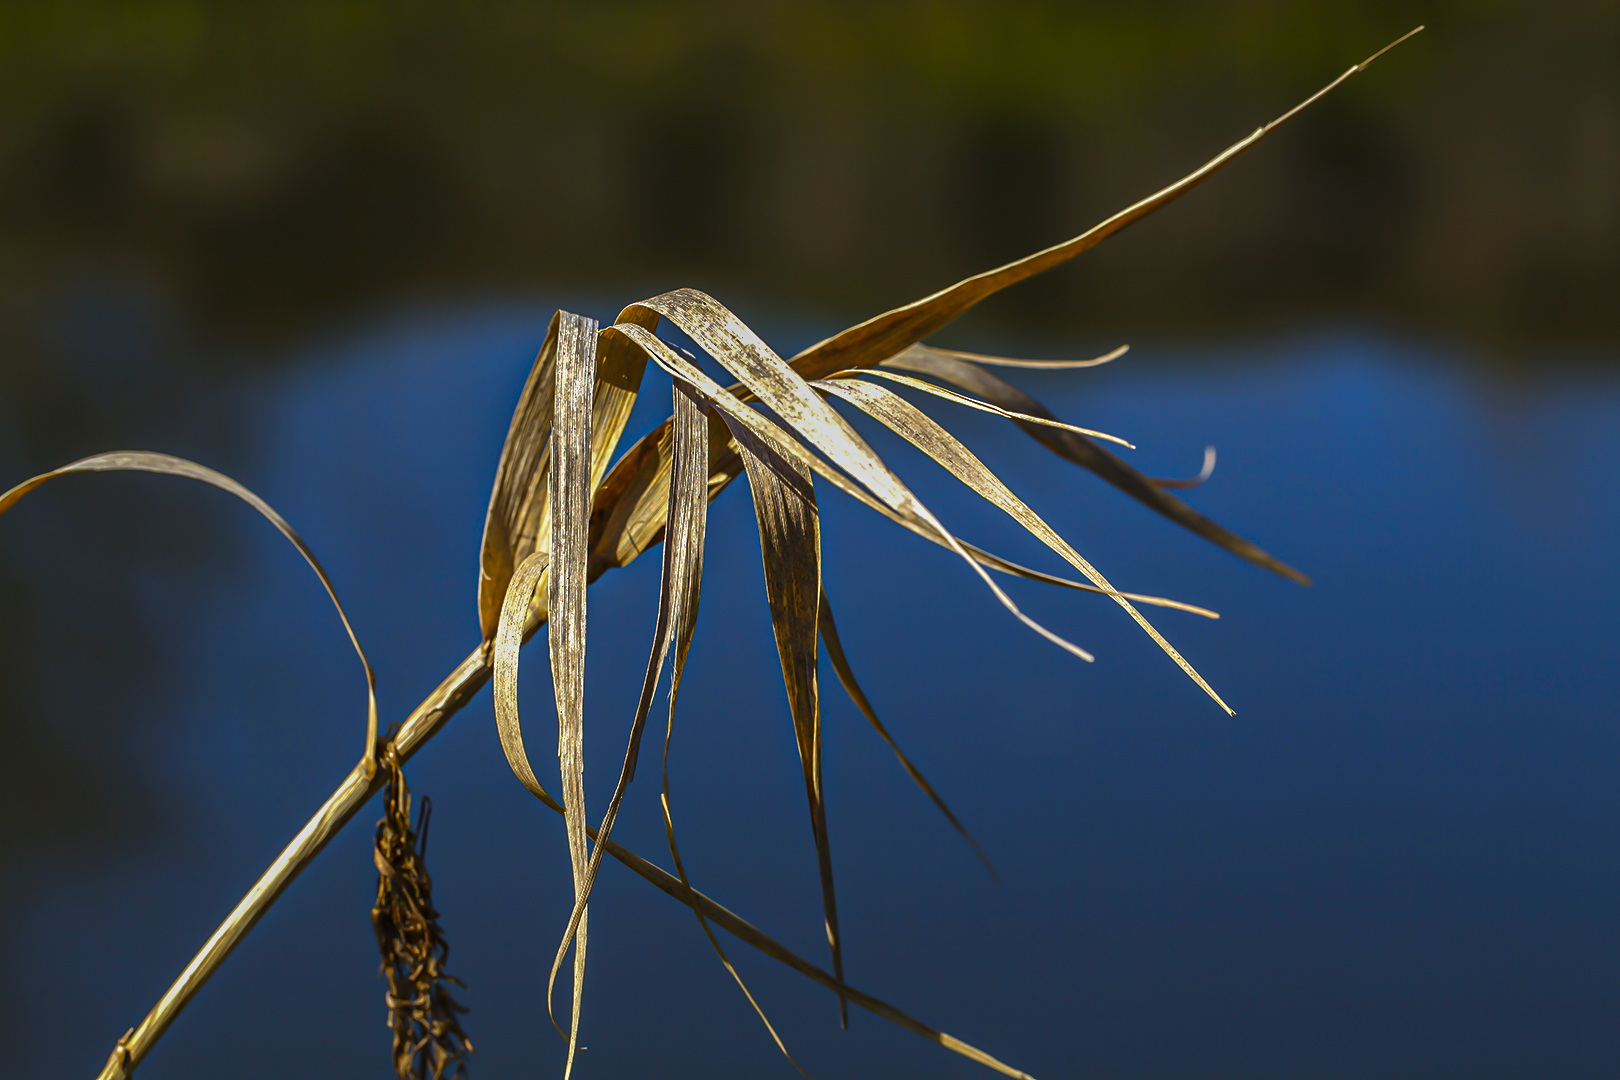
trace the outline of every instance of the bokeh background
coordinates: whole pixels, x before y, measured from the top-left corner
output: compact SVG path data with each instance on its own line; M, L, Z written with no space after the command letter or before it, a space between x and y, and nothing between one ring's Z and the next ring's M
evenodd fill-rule
M1014 378L1070 419L1131 437L1149 473L1190 474L1213 443L1221 465L1189 502L1316 577L1304 590L1214 551L991 419L933 408L1120 585L1212 605L1223 620L1156 619L1239 711L1224 719L1109 605L1020 588L1019 601L1100 657L1085 667L1021 631L948 557L829 495L827 580L857 666L888 723L996 860L993 883L828 682L828 788L852 981L1042 1077L1612 1077L1620 1067L1620 678L1611 657L1620 537L1620 9L1600 2L1047 3L1030 0L690 3L10 3L0 13L0 486L93 451L136 446L192 456L236 474L290 517L332 570L378 669L385 717L405 713L473 645L477 536L507 417L550 313L559 305L607 319L625 302L685 284L717 294L783 351L1079 230L1181 174L1417 22L1431 27L1186 199L1065 268L993 300L937 340L976 351L1073 357L1131 342L1129 359L1099 370ZM0 968L10 1067L34 1076L89 1075L352 763L362 727L359 675L317 586L262 522L218 493L162 478L99 476L55 484L0 522ZM699 885L814 958L821 948L813 860L742 487L715 504L704 612L672 763L688 862ZM544 974L571 896L561 826L509 777L482 696L417 758L411 779L436 805L430 864L471 1013L475 1076L547 1075L563 1058L543 1011ZM299 881L157 1048L143 1077L390 1076L372 936L368 810ZM581 1076L792 1075L682 909L610 866L596 895ZM839 1032L831 999L737 945L732 954L812 1075L989 1075L872 1017ZM588 759L601 806L650 640L656 558L593 587ZM874 439L965 534L1037 563L1034 547L891 440ZM617 834L650 856L664 849L653 782L643 776ZM662 379L650 374L632 437L668 411ZM531 650L528 715L548 722L544 657Z

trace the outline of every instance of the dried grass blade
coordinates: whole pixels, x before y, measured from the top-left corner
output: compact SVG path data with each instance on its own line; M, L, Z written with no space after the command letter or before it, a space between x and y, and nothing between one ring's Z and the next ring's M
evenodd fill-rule
M681 879L625 848L616 841L606 842L609 854L654 886L762 953L839 994L850 1002L969 1059L1016 1080L1035 1080L1029 1074L1004 1063L987 1053L915 1018L879 998L841 982L825 971L801 957L747 921ZM551 802L551 809L561 812L560 806Z
M624 793L635 775L645 724L664 665L679 636L680 648L670 693L670 726L666 733L663 805L669 843L683 882L689 885L678 853L669 806L667 758L680 668L691 639L700 592L704 543L706 530L708 458L707 408L690 389L677 381L673 385L673 413L672 482L669 493L670 534L666 540L654 641L632 725L620 777L596 835L582 890L571 914L569 924L553 966L555 971L585 912ZM701 913L695 913L707 939L758 1015L781 1052L803 1073L750 990L730 961Z
M954 392L932 383L884 370L880 368L852 369L835 377L858 374L881 378L925 392L946 400L1008 419L1050 427L1111 442L1133 449L1135 445L1120 437L1045 417L1008 410L994 404Z
M498 735L510 768L527 790L541 800L549 803L552 798L537 778L527 754L523 738L518 703L518 674L525 629L533 598L550 569L550 552L538 551L527 556L512 575L503 603L491 653L494 710Z
M701 395L677 378L673 384L674 395L672 461L668 512L671 534L666 543L665 584L672 597L668 638L660 638L666 647L657 655L660 667L670 645L674 650L662 762L661 806L669 849L682 886L693 891L679 849L673 820L669 766L675 711L683 671L694 635L701 584L708 495L709 459L708 409ZM695 906L691 908L708 942L761 1021L778 1049L801 1075L809 1077L791 1052L721 945L704 913ZM650 704L650 689L644 685L643 704ZM607 839L603 830L596 850L599 854ZM674 550L685 554L672 557Z
M553 318L515 410L497 469L483 539L479 597L480 618L486 640L493 639L510 577L516 565L534 551L549 545L550 496L548 483L551 433L555 403L555 367L558 325L563 313L559 311ZM637 396L646 358L639 350L613 346L610 341L599 354L591 430L591 482L593 492L605 474ZM543 620L543 608L531 611L530 630ZM648 320L644 313L627 312L624 318Z
M377 713L374 673L331 581L316 555L285 519L260 497L230 477L187 459L150 451L115 451L90 456L25 481L0 495L0 515L4 514L26 495L51 480L68 474L113 471L136 471L176 476L200 481L232 494L258 511L294 546L321 582L363 667L367 689L367 716L365 749L360 760L362 769L368 777L376 772Z
M1100 573L1016 495L962 443L915 406L885 387L859 379L828 379L816 384L857 406L935 460L983 498L997 506L1112 597L1190 679L1231 716L1232 711L1208 683L1124 596L1120 595Z
M1097 367L1111 362L1125 355L1129 351L1130 345L1121 345L1106 353L1093 358L1076 360L1021 359L975 353L929 346L919 345L913 347L984 365L1045 370L1065 370Z
M743 458L755 506L770 614L802 768L820 877L825 924L835 978L843 980L842 950L822 781L822 735L817 666L817 621L821 603L821 577L819 520L810 468L786 455L778 440L763 438L741 424L731 424L731 432ZM840 1023L848 1025L847 1003L840 997Z
M1348 70L1308 98L1229 147L1186 176L1116 214L1078 236L992 270L970 277L923 299L879 315L807 349L793 359L794 368L809 379L823 378L845 368L869 366L924 340L977 303L996 292L1062 264L1188 192L1387 51L1423 28L1419 27Z
M834 434L829 445L818 444L818 449L850 462L862 475L863 485L870 476L881 482L884 491L875 493L898 518L915 520L954 552L977 574L1004 609L1037 634L1082 660L1091 661L1094 657L1025 614L965 547L915 497L839 415L817 397L816 402L828 419L816 426L819 435ZM806 450L794 438L711 379L664 342L637 326L616 326L609 329L633 338L647 349L652 360L692 386L719 409L728 422L736 420L760 435L777 440L784 452L866 503L871 498L849 479ZM814 398L816 392L803 383L803 389ZM765 399L780 416L783 411ZM716 486L711 477L711 498ZM767 355L775 356L760 342ZM802 404L791 401L789 409Z
M592 434L597 367L598 324L594 320L561 311L559 321L556 373L556 417L552 434L549 478L551 561L548 581L549 649L558 721L558 757L576 904L583 894L588 853L584 788L583 739L584 666L586 649L588 529L592 490ZM576 1051L587 947L588 913L579 919L575 945L572 1002L565 1080L570 1076ZM548 982L548 1006L558 967L554 963Z
M560 312L553 317L521 393L498 462L483 535L480 564L479 603L480 622L486 641L494 638L510 580L518 564L534 551L547 504L545 483L555 396L555 360Z
M1311 579L1244 538L1234 534L1154 484L1152 480L1116 456L1080 436L1046 427L1019 422L1019 426L1030 436L1060 456L1092 472L1140 502L1209 541L1250 562L1302 584L1309 584ZM1041 402L982 368L932 351L910 350L883 362L885 366L927 374L1010 409L1039 416L1053 415Z
M999 572L1065 588L1111 597L1112 592L1091 585L1028 568L962 540L962 545L983 565ZM1211 619L1220 619L1219 613L1203 607L1159 596L1121 591L1117 594L1135 603L1177 610Z
M1190 191L1260 140L1423 27L1419 27L1346 72L1290 110L1250 134L1181 179L1102 222L1077 237L963 281L907 305L885 312L802 351L791 360L794 368L807 379L823 378L844 369L873 366L926 338L989 295L1063 263ZM595 550L597 573L614 566L627 565L661 538L663 500L660 486L668 459L659 451L668 441L667 423L641 439L609 473L603 483L604 505L612 508L613 521L598 533L600 541ZM710 492L712 497L741 472L741 462L720 445L713 455L716 473ZM1278 572L1302 581L1304 576L1278 568ZM622 314L618 322L636 322ZM1159 508L1179 521L1177 513Z
M951 825L971 847L993 879L999 879L991 860L943 799L901 749L880 719L854 675L838 633L829 600L823 588L818 623L818 628L829 659L840 682L853 703L895 755L904 770L937 807Z

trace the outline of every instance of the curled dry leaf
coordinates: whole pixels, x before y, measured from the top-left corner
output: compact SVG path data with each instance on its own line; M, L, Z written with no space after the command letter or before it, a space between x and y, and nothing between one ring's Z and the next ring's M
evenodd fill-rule
M1151 483L1162 489L1189 489L1198 487L1210 479L1216 466L1217 454L1214 446L1206 446L1200 471L1194 477L1178 479L1152 478Z

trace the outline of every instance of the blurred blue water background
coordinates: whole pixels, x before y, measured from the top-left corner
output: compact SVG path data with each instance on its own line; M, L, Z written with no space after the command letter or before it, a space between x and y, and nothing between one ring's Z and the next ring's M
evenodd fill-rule
M1190 503L1314 576L1309 590L1267 575L1189 536L990 416L926 403L1119 586L1215 607L1220 622L1160 611L1153 619L1238 710L1226 719L1107 601L1015 582L1019 603L1099 657L1085 666L1019 628L956 561L832 492L823 494L827 584L857 669L885 721L996 861L995 884L824 674L829 807L851 981L1041 1077L1610 1077L1620 1070L1620 733L1613 605L1620 596L1620 383L1609 370L1561 366L1497 376L1448 346L1335 326L1199 350L1142 340L1126 359L1100 370L1012 375L1066 418L1131 438L1133 462L1154 475L1192 474L1210 443L1220 466ZM271 529L217 493L160 477L92 477L32 497L43 516L66 486L133 489L137 512L107 525L138 534L166 514L212 514L231 553L229 565L153 576L142 601L170 674L160 699L120 706L167 720L125 737L117 772L139 779L116 814L153 823L127 846L36 855L10 907L11 1059L20 1076L88 1076L348 768L362 741L361 677L319 588ZM474 645L476 552L488 486L510 410L553 305L514 300L382 318L221 389L244 479L299 527L333 574L377 669L384 719L401 716ZM801 782L777 671L748 496L740 484L714 504L702 614L673 747L674 798L687 864L699 886L818 962L825 954ZM412 786L435 801L430 863L482 1077L549 1075L563 1048L545 1019L544 976L571 897L562 827L508 773L485 692L411 764ZM142 1077L388 1076L384 1010L368 916L374 890L368 808L275 908L167 1036ZM580 1076L792 1076L686 911L610 863L595 897ZM843 1033L830 995L728 940L743 973L811 1075L977 1076L979 1068L858 1010ZM647 557L591 589L587 763L593 807L605 805L650 639L659 560ZM928 461L865 425L874 442L960 534L1045 569L1062 567ZM666 864L653 769L643 768L615 835ZM525 653L524 696L537 762L546 760L549 685L543 638ZM784 353L838 328L813 319L743 312ZM667 379L650 373L631 437L668 412ZM1049 340L1047 355L1082 355L1098 342ZM561 303L607 318L612 305L568 296Z

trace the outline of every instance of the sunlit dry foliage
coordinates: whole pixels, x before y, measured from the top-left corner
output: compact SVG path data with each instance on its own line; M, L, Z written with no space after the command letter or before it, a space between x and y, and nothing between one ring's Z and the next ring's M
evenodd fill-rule
M1085 361L1016 360L931 348L921 342L985 297L1073 258L1191 189L1364 66L1367 61L1175 183L1071 239L865 321L785 360L715 298L683 288L629 305L609 327L564 311L553 319L518 404L497 470L484 535L477 602L484 639L421 705L379 742L371 672L350 629L366 674L369 706L364 755L358 765L228 917L142 1023L118 1041L102 1080L127 1077L193 995L293 879L374 793L387 792L375 850L381 878L374 919L384 960L396 1069L403 1080L458 1073L470 1049L442 968L447 952L424 863L427 815L413 828L401 765L491 678L499 739L515 776L538 800L565 818L574 905L549 969L552 984L573 948L565 1078L573 1067L587 954L588 902L604 855L612 856L694 912L711 944L777 1038L713 933L716 926L833 991L844 1019L851 1003L1010 1077L1026 1074L846 983L823 789L819 660L823 643L839 682L919 786L964 836L960 821L890 737L860 686L840 640L822 581L817 479L955 555L1013 617L1075 658L1092 656L1023 613L992 572L1107 596L1222 709L1232 710L1139 609L1149 605L1214 617L1214 613L1183 602L1119 591L948 430L899 393L899 387L1008 418L1056 454L1096 474L1161 514L1252 563L1302 583L1305 576L1188 507L1166 490L1200 481L1167 481L1148 478L1098 443L1125 440L1065 422L988 368L1086 369L1124 351ZM667 764L679 686L694 630L701 587L708 502L744 474L753 494L772 623L802 774L818 866L831 972L800 957L694 887L679 855ZM596 826L585 808L583 707L588 584L662 542L664 555L655 633L617 784ZM1084 582L1028 569L956 537L833 407L832 400L848 404L917 447L1065 560ZM610 839L626 790L636 773L648 718L668 669L661 800L674 875ZM548 647L557 715L558 795L548 792L531 763L517 698L523 642L549 622ZM118 452L84 459L0 494L0 514L47 480L71 472L125 469L162 472L203 480L248 501L298 547L349 624L321 565L284 520L240 484L194 463L156 453ZM649 361L671 376L672 416L619 458L613 459ZM655 333L667 321L738 382L722 387L688 354Z

